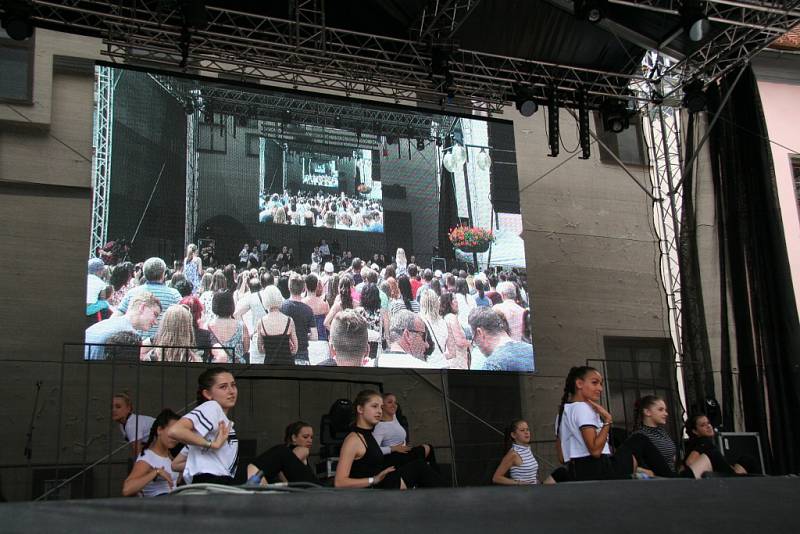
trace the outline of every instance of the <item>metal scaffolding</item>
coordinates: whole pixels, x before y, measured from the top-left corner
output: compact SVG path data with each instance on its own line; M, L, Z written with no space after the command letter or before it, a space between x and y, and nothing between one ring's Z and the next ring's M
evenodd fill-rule
M111 153L112 143L113 120L114 82L114 69L102 66L96 69L96 83L93 131L92 186L92 217L89 256L94 257L98 248L102 248L108 242L108 211L110 198Z
M199 111L196 111L186 117L186 150L185 203L185 220L184 247L193 242L197 226L198 206L199 171L198 134L197 126L199 117Z
M681 213L683 202L683 189L681 185L682 164L680 118L681 108L664 105L649 104L643 115L643 128L650 157L650 173L653 196L653 219L655 232L658 238L660 257L660 272L667 305L670 336L672 341L677 385L682 405L686 406L685 384L683 377L683 356L682 341L680 264L678 254ZM680 81L675 77L661 74L665 71L672 71L670 60L655 52L649 52L644 58L643 67L661 81L661 86L655 89L661 91L672 91ZM646 91L647 87L634 87L638 91Z
M546 100L546 89L556 85L563 107L577 107L576 93L582 89L591 108L607 97L639 100L642 95L631 95L629 85L639 83L659 83L637 73L613 72L455 48L448 51L450 85L431 80L433 43L450 38L479 3L475 1L457 0L435 2L420 15L414 39L402 39L327 27L321 0L295 0L292 21L212 6L207 7L209 22L204 28L194 28L187 34L179 4L147 0L137 2L88 0L69 0L59 3L42 0L33 0L34 20L38 26L102 37L107 48L103 53L113 60L173 69L181 64L190 69L284 84L290 87L320 88L344 93L377 96L405 102L435 102L497 113L512 99L516 84L531 86L535 95ZM783 33L800 23L800 0L712 0L704 3L717 32L685 57L679 57L663 75L675 75L682 83L694 78L711 81L726 73L736 64L754 55ZM656 11L675 18L676 27L680 21L677 0L610 0L623 7ZM677 32L654 48L667 48Z

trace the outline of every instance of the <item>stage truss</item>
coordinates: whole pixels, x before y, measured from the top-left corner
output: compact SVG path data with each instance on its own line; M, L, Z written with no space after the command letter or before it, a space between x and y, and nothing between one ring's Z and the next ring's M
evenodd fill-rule
M96 251L107 243L107 237L110 193L111 159L113 120L114 82L114 69L107 67L97 67L96 72L96 88L94 101L93 148L94 154L92 160L92 212L89 257L96 257Z
M400 39L326 27L322 2L292 0L294 20L282 19L208 6L209 24L201 29L186 29L178 2L71 0L59 3L33 0L34 22L42 27L102 37L107 48L103 53L113 61L144 64L155 67L203 72L300 88L312 88L385 98L397 102L422 102L499 113L512 98L516 84L529 85L542 100L550 87L557 86L563 106L577 107L576 91L584 91L592 108L605 98L615 97L644 102L670 95L631 94L630 84L657 85L659 81L637 73L613 72L460 49L447 41L474 10L479 1L435 1L421 14L415 39ZM678 58L662 76L673 75L682 83L693 78L712 81L753 55L800 22L800 0L776 0L757 2L734 0L713 0L706 2L708 15L721 29L689 55ZM610 0L627 7L661 12L678 17L676 0ZM435 49L444 50L449 58L449 74L432 73L432 57Z

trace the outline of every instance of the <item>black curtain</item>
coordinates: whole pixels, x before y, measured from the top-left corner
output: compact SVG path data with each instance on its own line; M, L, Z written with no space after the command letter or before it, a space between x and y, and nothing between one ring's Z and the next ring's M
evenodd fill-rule
M446 169L441 164L441 182L439 200L438 235L439 256L445 258L448 268L452 269L455 265L455 255L453 247L449 240L449 235L450 229L458 225L458 213L456 201L453 174Z
M762 444L770 444L765 450L769 471L774 474L800 471L800 330L791 279L767 133L756 80L752 70L748 67L732 94L711 134L712 169L718 208L717 220L720 230L720 258L725 268L721 272L721 295L729 294L735 332L735 345L746 430L760 432ZM710 91L710 113L718 108L719 94L727 94L734 79L729 75ZM723 353L723 362L732 355Z
M684 375L690 413L695 413L702 410L706 399L714 397L714 384L700 273L697 239L697 227L694 207L695 189L694 168L691 166L683 171L683 193L678 254L680 269L681 295L682 306L681 311L682 345L684 364ZM696 121L696 114L690 114L687 126L686 148L685 161L690 161L694 153L694 129Z

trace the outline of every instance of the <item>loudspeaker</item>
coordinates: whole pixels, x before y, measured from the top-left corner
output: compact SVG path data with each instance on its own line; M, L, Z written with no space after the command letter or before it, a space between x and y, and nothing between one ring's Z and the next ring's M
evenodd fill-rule
M431 260L431 268L434 272L436 270L440 270L445 273L447 269L446 266L446 259L442 257L433 257Z
M740 463L751 474L765 474L765 468L759 433L753 432L720 432L718 435L719 445L720 449L730 464Z

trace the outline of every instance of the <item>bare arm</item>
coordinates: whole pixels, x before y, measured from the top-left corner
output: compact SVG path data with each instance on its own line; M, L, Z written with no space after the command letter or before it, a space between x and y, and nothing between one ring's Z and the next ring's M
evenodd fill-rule
M187 445L194 445L200 447L207 447L215 450L220 448L227 440L229 429L228 425L221 421L219 423L219 430L216 439L212 441L206 439L195 431L192 421L188 418L184 417L170 427L168 433L170 437L178 441Z
M234 319L239 319L246 313L251 310L250 303L248 298L238 299L236 306L233 316Z
M513 449L509 449L496 469L492 478L492 483L500 485L518 485L522 484L521 482L512 478L506 476L506 475L512 466L519 466L522 462L520 457Z
M172 462L171 467L174 472L182 473L184 470L187 462L188 456L185 454L178 454Z
M351 433L346 438L340 452L339 462L337 465L334 482L335 488L366 488L370 486L368 478L360 478L358 479L350 478L350 473L353 462L359 452L362 456L366 453L366 448L356 435L355 433ZM383 480L387 474L395 470L395 467L389 467L373 477L373 484L377 484Z
M124 482L122 490L122 495L126 497L134 496L141 492L145 486L160 476L167 481L169 487L172 488L173 482L169 474L165 472L162 468L154 468L142 459L135 463L131 472Z
M290 325L289 329L290 339L290 348L294 348L291 350L291 354L296 354L298 347L298 341L294 321L290 318Z
M336 315L341 309L341 304L337 298L337 299L333 305L330 309L324 321L324 324L327 329L330 330L333 319Z

